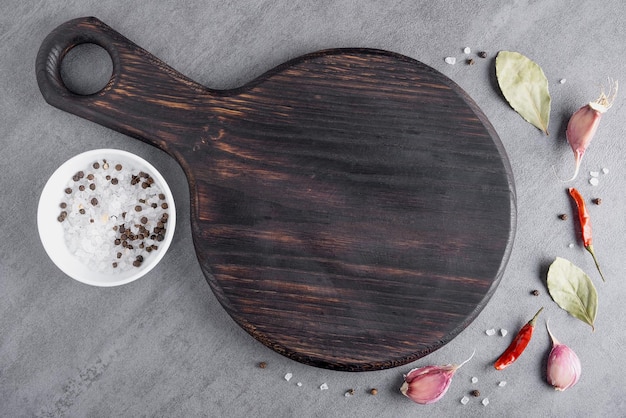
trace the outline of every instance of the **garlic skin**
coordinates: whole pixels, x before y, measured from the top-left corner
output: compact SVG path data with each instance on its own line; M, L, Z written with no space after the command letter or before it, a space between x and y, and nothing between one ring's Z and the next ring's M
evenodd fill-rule
M470 360L474 354L472 352L472 356L459 365L428 366L420 368L412 369L408 374L404 376L404 382L400 389L401 393L418 404L428 404L435 403L443 397L449 388L452 378L457 370Z
M551 336L553 346L550 352L547 363L547 382L559 391L563 391L575 385L581 377L581 363L578 357L574 351L566 345L559 342L552 334L547 326L549 335Z
M606 94L603 89L598 99L583 106L573 114L568 123L566 131L566 137L575 155L575 171L573 176L569 181L573 180L577 177L582 159L586 150L593 138L596 132L603 114L609 110L613 103L617 94L618 88L618 82L609 80L609 90Z

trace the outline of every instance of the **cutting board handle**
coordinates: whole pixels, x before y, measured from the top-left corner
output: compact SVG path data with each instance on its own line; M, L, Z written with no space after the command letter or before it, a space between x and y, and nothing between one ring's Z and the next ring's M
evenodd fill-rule
M213 97L215 92L185 77L96 18L92 17L83 17L66 22L51 32L42 43L36 59L36 72L38 85L46 101L53 106L144 141L165 150L174 144L184 141L183 135L189 135L194 121L189 120L197 109L203 108L206 115L206 99ZM93 94L83 95L70 91L61 78L61 65L65 56L72 48L85 43L95 44L107 50L113 64L112 75L105 87Z

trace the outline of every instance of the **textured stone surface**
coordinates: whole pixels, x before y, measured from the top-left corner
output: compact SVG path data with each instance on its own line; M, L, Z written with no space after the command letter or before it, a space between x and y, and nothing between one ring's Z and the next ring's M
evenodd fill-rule
M556 178L552 167L564 178L572 171L573 158L563 135L568 116L576 109L599 94L599 84L608 76L618 78L624 73L626 5L618 0L604 2L582 1L575 6L556 1L440 2L321 1L310 4L286 1L232 1L128 2L8 0L0 18L0 147L2 154L0 165L0 226L0 416L299 416L401 417L424 413L440 416L619 416L625 413L626 364L621 357L626 345L623 268L626 197L624 192L625 111L623 94L605 117L575 182L563 183ZM444 348L406 367L370 373L333 372L301 365L270 351L236 326L217 303L198 267L191 240L187 183L177 163L157 149L46 105L35 83L34 60L41 41L54 27L71 18L90 15L97 17L189 77L212 88L235 88L290 58L323 48L356 46L386 49L413 57L443 72L469 93L493 123L509 155L516 180L518 199L518 231L512 255L499 289L477 320ZM173 190L179 213L176 235L167 256L150 275L120 288L100 289L77 283L60 272L47 257L37 235L36 212L39 195L49 175L68 158L85 150L101 147L121 148L140 154L162 171ZM548 77L553 100L549 137L544 136L508 107L496 86L493 57L502 49L520 51L540 64ZM566 257L588 272L598 287L600 306L595 333L563 311L550 300L545 284L546 267L557 256ZM412 403L398 393L403 374L413 367L461 362L476 348L475 358L458 372L447 395L436 404L425 408ZM544 381L544 368L550 342L543 323L548 317L554 333L577 352L584 366L581 381L565 393L555 393ZM578 243L572 209L564 188L575 185L587 198L602 197L602 203L590 207L596 238L594 245L608 282L601 283L591 260ZM498 373L490 366L515 332L542 305L546 307L535 337L523 357L507 370ZM589 172L609 168L595 188L588 183ZM463 406L459 399L478 388L482 395ZM506 337L485 335L489 328L510 330ZM474 65L466 65L463 47L471 47ZM458 58L454 66L443 62L448 55ZM557 219L560 212L570 215L568 222ZM485 59L473 55L482 50L489 52ZM268 362L265 370L257 367L259 361ZM368 393L372 387L379 389L375 397ZM352 387L356 395L343 396ZM289 383L283 376L294 373Z

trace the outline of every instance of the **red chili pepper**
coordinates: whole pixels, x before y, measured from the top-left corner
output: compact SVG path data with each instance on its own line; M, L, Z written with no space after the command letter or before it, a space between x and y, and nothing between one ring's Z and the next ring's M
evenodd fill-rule
M501 370L507 367L511 364L516 361L526 348L530 341L533 334L537 318L544 308L542 307L534 316L532 319L521 328L509 346L495 362L494 366L497 370Z
M590 217L583 198L577 189L573 188L568 189L570 195L576 204L578 211L578 215L581 228L582 238L585 249L591 254L598 271L603 281L605 280L596 257L592 243L592 231Z

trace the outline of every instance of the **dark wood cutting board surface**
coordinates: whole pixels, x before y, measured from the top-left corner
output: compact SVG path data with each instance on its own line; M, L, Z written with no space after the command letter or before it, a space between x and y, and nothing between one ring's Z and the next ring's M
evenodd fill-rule
M36 63L37 78L42 94L50 104L156 146L173 156L182 165L190 186L192 233L198 258L209 285L230 316L251 335L275 351L306 364L338 370L361 371L393 367L411 362L445 345L469 324L487 303L501 278L513 243L516 216L514 184L507 157L495 130L471 98L446 76L417 61L391 52L365 49L326 50L302 56L277 67L239 89L212 90L186 78L97 19L81 18L62 24L43 41ZM104 90L83 97L68 90L60 77L60 66L65 53L81 43L94 43L106 49L113 60L113 75Z

